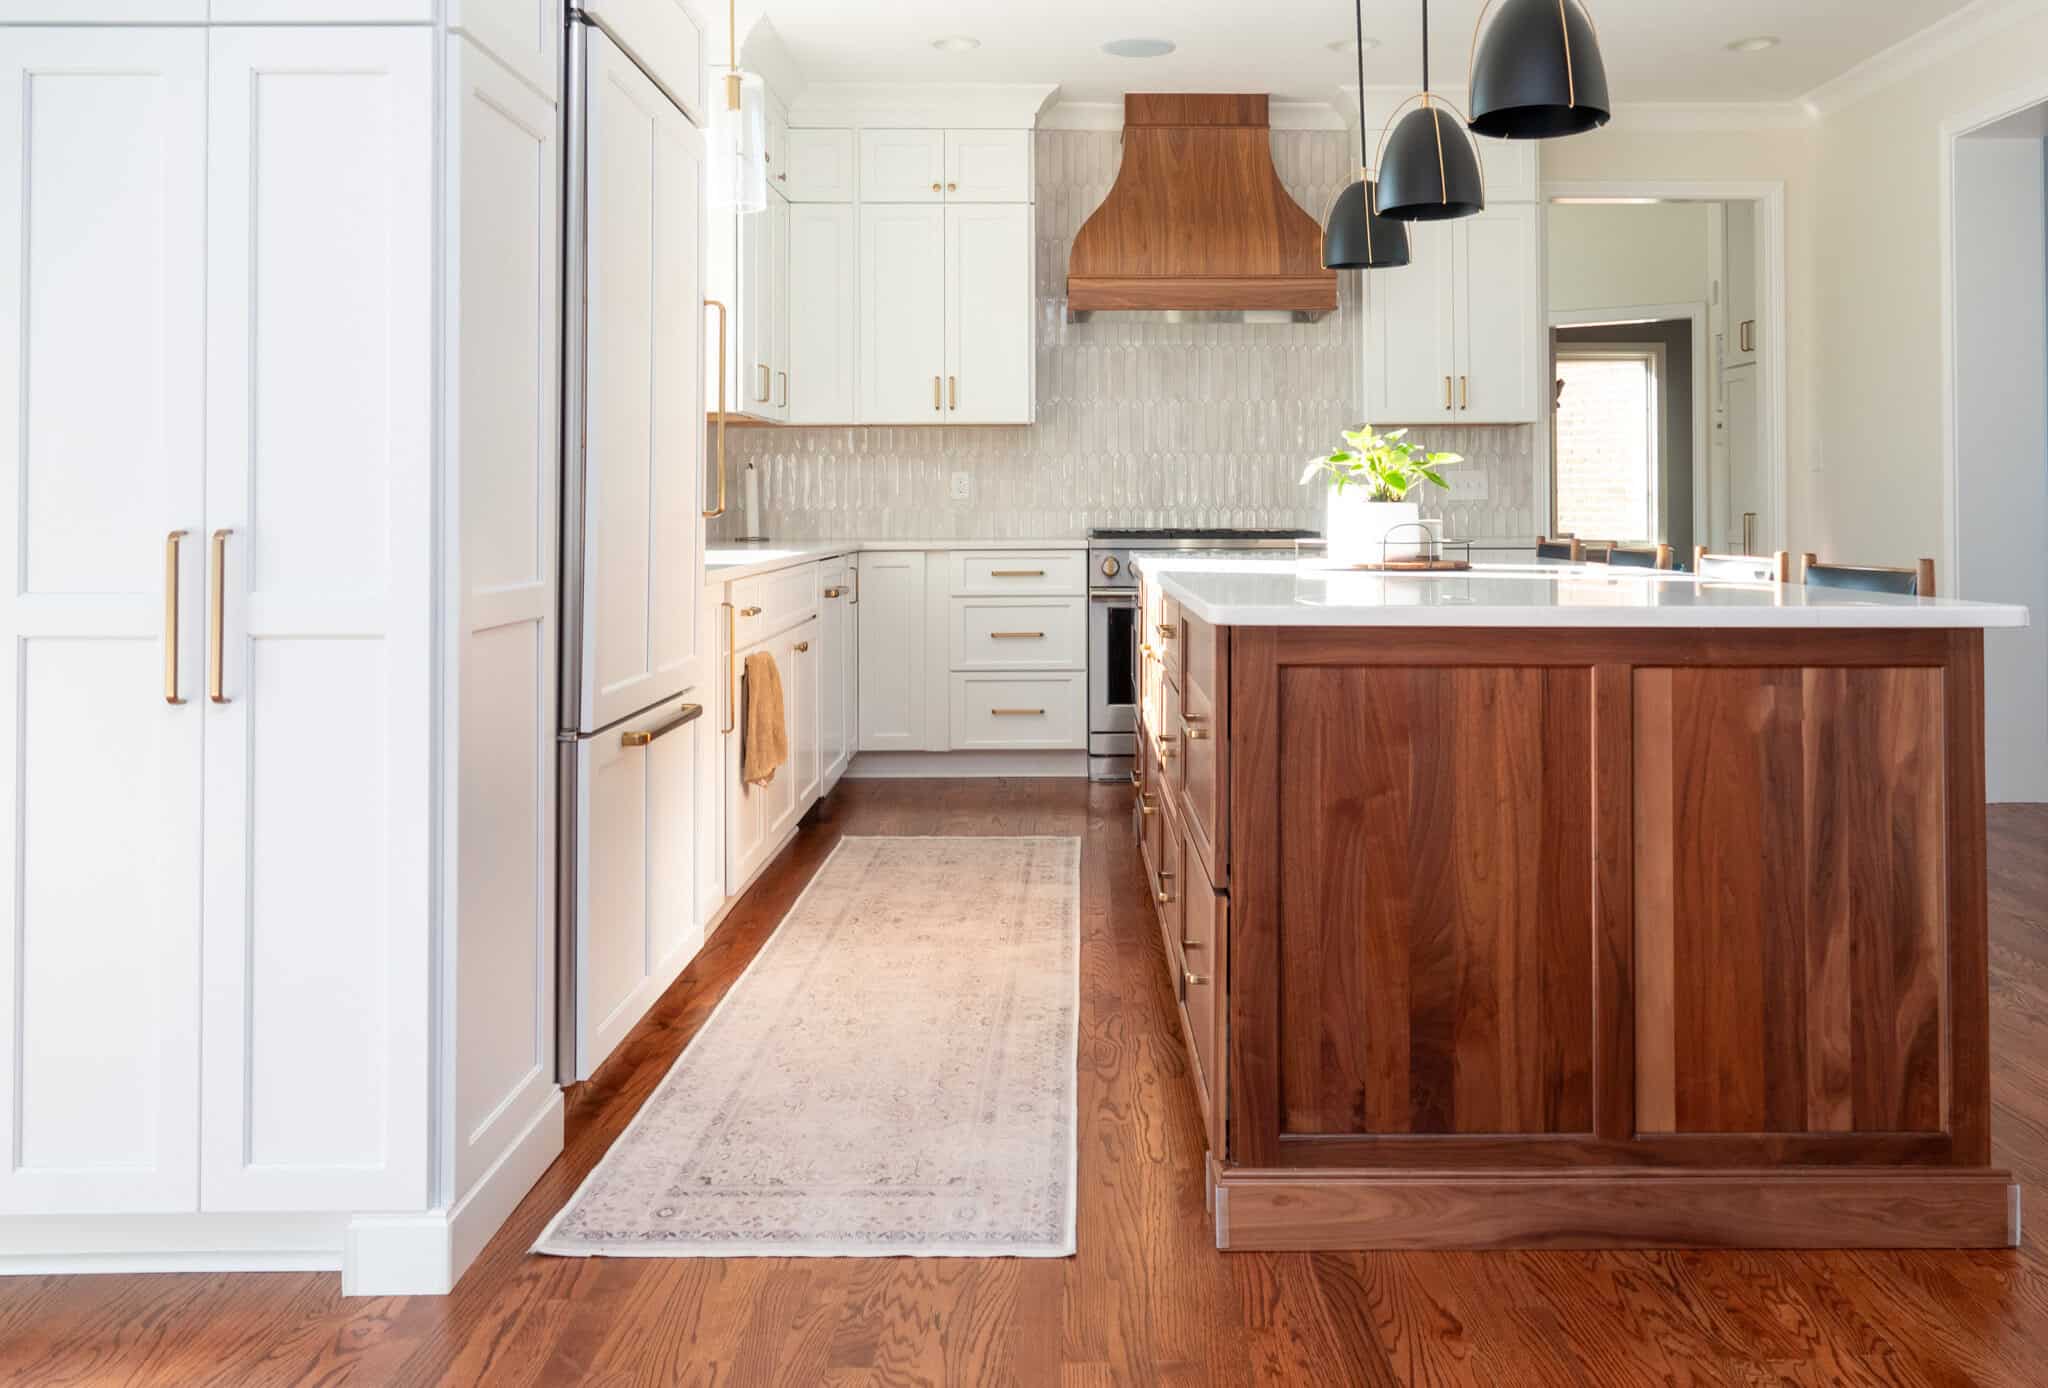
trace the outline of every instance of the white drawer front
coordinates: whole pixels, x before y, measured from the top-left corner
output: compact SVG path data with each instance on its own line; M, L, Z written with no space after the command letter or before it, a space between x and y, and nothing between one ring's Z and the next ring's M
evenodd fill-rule
M745 647L809 618L818 611L820 563L813 562L784 570L752 576L732 583L730 599L734 606L734 647Z
M1082 598L1025 599L1005 598L957 598L952 600L950 648L952 670L1076 670L1086 666L1086 600Z
M1000 552L956 551L952 556L952 594L956 596L1063 594L1086 595L1085 551Z
M951 746L956 750L982 749L1047 750L1085 749L1087 745L1087 680L1084 672L1042 674L956 673L951 676Z

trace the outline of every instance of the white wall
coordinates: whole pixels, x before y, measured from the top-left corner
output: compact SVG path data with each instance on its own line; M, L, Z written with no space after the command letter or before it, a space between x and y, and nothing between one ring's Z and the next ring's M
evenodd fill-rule
M1959 551L1949 591L1967 598L2024 603L2036 614L2034 626L1986 634L1987 772L1991 801L2048 801L2048 216L2044 171L2048 148L2041 139L1971 138L1958 141L1955 158L1958 479L1957 488Z
M1706 203L1664 203L1646 206L1610 205L1552 205L1547 212L1548 306L1552 312L1710 301L1712 271L1709 226L1718 206Z

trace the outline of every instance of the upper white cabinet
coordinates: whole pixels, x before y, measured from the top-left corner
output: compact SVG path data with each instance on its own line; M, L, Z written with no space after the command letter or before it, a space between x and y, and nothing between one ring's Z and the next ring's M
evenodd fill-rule
M856 209L849 203L792 203L789 208L789 321L795 328L788 344L788 421L792 423L847 423L855 420L859 309Z
M462 34L552 103L559 95L563 17L561 0L447 0L447 23L451 29Z
M992 204L945 208L945 294L946 298L947 422L978 424L1026 422L1033 416L1033 300L1032 207L1027 204Z
M945 132L946 201L951 202L1023 203L1033 200L1032 132L1028 130L959 130Z
M215 24L311 24L424 23L434 19L434 0L212 0L208 17Z
M11 790L0 798L0 904L9 926L0 944L0 1213L186 1212L198 1207L203 655L206 37L200 29L51 29L10 31L0 53L0 507L8 637L0 645L0 763Z
M193 538L209 549L210 600L225 626L210 632L204 803L206 949L203 1200L213 1210L400 1209L427 1203L429 1084L426 1048L432 921L434 495L433 491L434 171L435 35L428 29L221 28L210 31L206 513Z
M864 204L860 209L860 420L878 423L944 423L947 331L946 296L946 208L900 204Z
M864 203L934 203L943 202L946 171L945 131L936 130L892 129L861 129L859 136L859 194Z
M853 201L856 195L855 135L851 129L793 129L788 132L786 180L779 180L792 203L844 203Z
M1477 216L1449 222L1410 224L1412 263L1403 269L1369 272L1366 379L1368 416L1377 425L1446 422L1485 424L1537 422L1541 414L1545 351L1541 314L1540 209L1536 204L1493 205Z

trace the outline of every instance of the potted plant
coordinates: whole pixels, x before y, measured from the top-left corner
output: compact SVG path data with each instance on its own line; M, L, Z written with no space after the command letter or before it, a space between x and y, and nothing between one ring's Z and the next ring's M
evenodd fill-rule
M1426 483L1445 489L1449 485L1437 468L1465 461L1458 453L1432 452L1407 439L1407 428L1381 434L1368 425L1343 433L1344 446L1311 460L1300 481L1305 485L1319 476L1328 484L1325 531L1330 561L1336 564L1353 566L1426 556L1429 542L1420 528L1406 530L1389 541L1389 533L1403 526L1419 527L1420 505L1407 499L1416 486Z

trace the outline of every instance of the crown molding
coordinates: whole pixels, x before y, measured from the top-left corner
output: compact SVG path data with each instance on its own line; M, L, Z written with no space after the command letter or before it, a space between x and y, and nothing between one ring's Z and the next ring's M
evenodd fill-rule
M2019 22L2048 13L2048 0L1975 0L1971 4L1882 51L1807 93L1799 102L1815 119L1822 119L1933 64L1958 53Z
M1033 129L1058 92L1057 84L1001 84L825 83L811 83L789 106L790 125L802 128L878 128Z
M1058 101L1042 113L1037 128L1051 130L1120 132L1124 126L1124 103L1119 101ZM1338 109L1330 103L1276 99L1269 103L1269 124L1273 130L1341 132L1350 128Z

